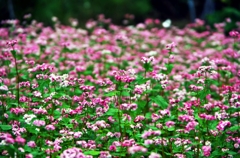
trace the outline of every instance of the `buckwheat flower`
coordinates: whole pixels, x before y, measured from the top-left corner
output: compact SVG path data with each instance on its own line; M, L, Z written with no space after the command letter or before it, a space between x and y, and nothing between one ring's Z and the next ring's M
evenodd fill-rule
M44 128L47 130L55 130L55 126L51 124L48 125Z
M11 108L10 111L12 113L17 114L15 115L21 114L25 112L25 109L23 108Z
M190 132L190 131L195 129L195 128L198 124L198 122L194 121L192 121L188 123L185 128L185 132L188 132L186 133Z
M161 123L157 123L159 124L156 124L156 126L158 129L162 129L163 125Z
M0 90L3 91L8 91L8 87L6 85L2 85L1 87L0 85Z
M239 148L239 144L237 143L235 143L234 145L234 149L235 147L236 149Z
M7 41L6 44L6 45L13 46L16 44L17 44L18 41L16 40L9 40L11 41Z
M121 137L121 133L119 132L115 132L114 135L116 138L120 138Z
M229 121L223 121L221 120L217 126L217 128L219 131L223 131L226 126L231 126L231 122Z
M10 116L6 113L5 112L3 116L6 118L8 118Z
M25 139L20 136L17 136L15 139L15 141L16 143L24 145L26 141Z
M187 157L183 154L175 154L174 156L177 158L185 158Z
M36 147L36 145L34 141L29 141L27 144L28 146L32 148Z
M109 50L102 50L101 53L104 54L111 54L111 51Z
M154 141L150 139L146 139L148 140L144 140L144 144L146 145L150 145L154 143Z
M116 146L115 145L111 145L110 147L109 145L109 151L116 151Z
M231 37L238 37L239 36L239 32L234 30L232 31L230 31L229 34Z
M135 123L139 122L145 119L146 118L142 115L138 115L134 120Z
M129 154L133 154L137 152L145 152L143 153L147 152L147 148L140 146L133 146L128 148L128 152Z
M19 98L19 101L22 102L27 102L31 100L27 97L25 96L24 96L23 96Z
M101 155L97 158L111 158L112 157L110 153L108 152L110 151L101 151L100 154Z
M60 145L56 144L54 144L54 151L57 152L61 150L62 148Z
M73 138L80 138L82 136L82 132L75 132L73 136L75 137Z
M69 81L65 80L63 81L59 84L61 88L62 87L67 87L69 85Z
M151 52L147 52L146 55L147 56L153 56L157 55L157 52L155 51L149 51Z
M114 134L112 132L108 132L106 136L109 137L114 137Z
M111 116L109 116L108 119L109 122L111 123L115 122L115 119Z
M176 45L173 41L172 43L166 45L166 49L170 50L176 47Z
M152 122L156 122L159 118L160 120L160 116L157 114L153 113L151 116L152 120Z
M166 121L166 125L168 128L174 126L175 124L176 123L172 121L168 121L167 123Z
M25 158L33 158L33 155L31 154L27 154L26 153Z
M41 99L42 95L41 92L37 91L34 91L33 94L35 97L40 97Z
M20 147L17 149L21 152L25 152L25 150L21 147Z
M163 109L165 110L161 110L157 111L161 114L159 115L165 116L166 115L170 116L170 111L167 109Z
M153 63L154 59L154 57L152 56L150 57L142 57L141 60L144 64L147 63Z
M5 140L6 143L9 144L14 144L15 142L15 140L13 138L9 137L8 136Z
M34 120L33 123L34 125L40 127L41 126L45 126L45 121L41 120Z
M209 157L211 153L211 146L204 146L202 147L203 153L203 155L207 157Z
M220 133L216 130L211 130L209 131L211 135L216 136Z
M78 148L72 147L74 148L71 148L64 150L62 154L61 153L60 158L78 158L83 157L84 158L85 156L82 152L82 150Z
M161 158L163 157L159 154L152 152L151 153L148 158Z

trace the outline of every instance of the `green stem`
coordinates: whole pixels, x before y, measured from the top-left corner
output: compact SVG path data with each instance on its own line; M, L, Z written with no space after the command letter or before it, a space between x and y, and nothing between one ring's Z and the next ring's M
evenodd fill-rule
M15 67L16 71L16 86L17 94L18 108L20 104L19 98L20 94L19 83L19 74L18 70L17 61L16 57L14 56Z

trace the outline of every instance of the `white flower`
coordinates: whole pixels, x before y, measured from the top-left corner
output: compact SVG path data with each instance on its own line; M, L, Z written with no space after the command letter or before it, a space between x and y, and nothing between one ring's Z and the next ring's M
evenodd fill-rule
M210 141L206 141L205 144L207 146L211 146L211 142Z
M0 146L2 146L6 145L6 143L3 139L0 143Z
M104 50L100 53L105 54L111 54L111 51L107 50Z
M171 21L172 20L168 19L166 20L162 23L163 28L164 27L165 28L169 28L171 25Z
M60 83L60 87L67 87L69 83L66 79L65 81L64 81Z
M8 87L6 85L2 85L1 87L0 85L0 90L4 91L8 91Z
M29 114L25 114L23 117L24 121L28 124L30 124L30 123L34 117L35 119L36 117L36 115L32 114L27 115Z

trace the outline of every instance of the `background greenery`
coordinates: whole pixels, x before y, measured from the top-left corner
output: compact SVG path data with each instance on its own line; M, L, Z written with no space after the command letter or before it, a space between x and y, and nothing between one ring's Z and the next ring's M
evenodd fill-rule
M187 0L0 0L0 8L1 12L0 16L0 20L9 19L12 17L22 20L24 15L31 13L32 18L42 22L46 25L52 25L52 20L50 19L54 16L57 17L64 24L69 24L69 19L72 18L78 19L80 26L84 26L87 20L92 19L96 19L98 14L104 14L107 18L111 18L114 23L118 24L122 24L124 17L125 13L133 14L135 17L134 22L136 23L140 22L149 17L156 18L161 20L165 20L169 18L177 22L182 23L180 22L186 23L190 22L190 17L187 2ZM234 22L240 20L240 5L239 0L214 0L216 12L206 18L210 24L224 21L228 17L232 18ZM200 17L202 12L205 0L194 0L195 4L196 11L197 17ZM12 3L14 15L10 15L10 11L9 4ZM232 25L227 27L234 27L234 25L230 24Z

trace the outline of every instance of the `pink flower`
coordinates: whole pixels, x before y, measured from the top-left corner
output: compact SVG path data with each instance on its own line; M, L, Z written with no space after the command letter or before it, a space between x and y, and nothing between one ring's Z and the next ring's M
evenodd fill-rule
M17 44L18 41L16 40L9 40L11 41L7 41L6 44L10 46L15 46L13 45Z
M146 118L142 115L138 115L134 120L135 123L139 122L145 119Z
M153 113L151 116L152 120L152 122L155 122L161 117L157 114Z
M128 147L132 146L135 142L134 140L124 140L124 142L122 142L122 146L124 147Z
M45 121L41 120L34 120L33 123L34 125L40 127L41 126L45 126Z
M175 154L174 156L177 158L186 158L186 156L182 154Z
M32 148L36 147L36 145L34 141L29 141L27 144L28 146Z
M44 128L47 130L55 130L55 129L54 125L50 125L52 124L48 125Z
M238 31L233 31L235 30L231 31L230 30L229 35L232 37L238 37L239 33Z
M62 154L61 153L60 158L76 158L85 157L85 155L83 154L81 149L73 147L74 148L71 148L64 150Z
M161 158L162 156L156 153L152 152L151 153L148 158Z
M133 146L128 148L128 152L129 154L133 154L137 152L145 152L143 153L147 152L147 148L145 148L141 146Z
M111 116L109 116L108 119L109 122L112 123L115 121L113 117Z
M154 141L150 139L146 139L148 140L144 140L144 144L146 145L150 145L154 143Z
M187 133L190 132L190 131L195 129L195 126L199 125L198 124L198 122L194 121L189 122L186 126L185 129L185 130Z
M9 144L14 144L15 140L13 138L9 137L8 136L5 140L6 143Z
M33 155L31 154L26 154L25 158L33 158Z
M109 148L109 151L116 151L116 146L115 145L111 145Z
M173 41L172 43L166 45L166 49L170 50L176 47L176 45Z
M168 121L167 123L166 121L166 125L168 128L174 126L175 124L176 123L172 121Z
M24 145L26 141L25 139L20 136L17 136L15 139L15 143L16 141L19 145L20 144Z
M56 144L54 146L54 151L56 152L62 149L62 147Z
M218 125L217 124L217 128L219 131L223 131L226 126L231 126L231 122L229 121L220 121Z
M75 132L74 134L74 138L80 138L82 136L82 132Z
M150 57L142 57L141 60L144 64L147 63L153 63L154 59L154 57L152 56Z
M235 143L234 146L234 148L239 148L239 144L237 143Z
M204 156L208 157L209 155L210 157L211 150L211 146L203 146L202 148Z
M100 154L101 155L97 158L110 158L111 156L109 152L110 151L101 151Z

